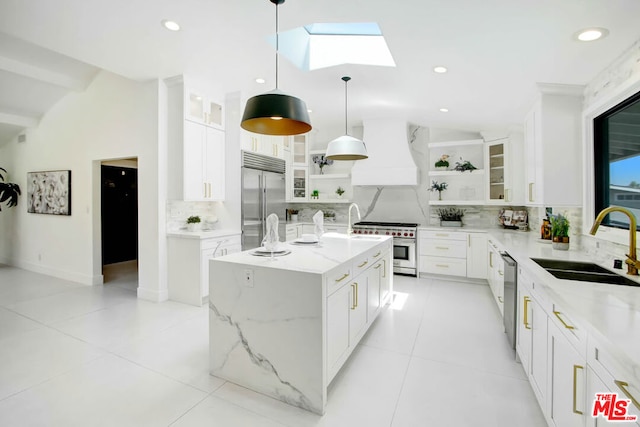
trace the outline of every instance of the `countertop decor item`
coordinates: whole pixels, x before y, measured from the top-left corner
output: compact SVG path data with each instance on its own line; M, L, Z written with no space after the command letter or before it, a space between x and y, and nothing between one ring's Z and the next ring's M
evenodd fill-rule
M466 161L461 158L460 157L460 162L456 162L456 166L454 168L455 171L463 172L468 171L472 172L472 171L477 169L470 161Z
M345 191L340 185L335 191L339 198L343 198L342 197L345 192Z
M333 164L333 160L327 158L323 155L314 155L312 158L313 162L319 166L320 170L320 174L324 174L323 169L325 166L329 166Z
M349 135L348 133L347 102L347 85L351 78L347 76L341 78L345 83L345 134L331 141L328 145L326 154L327 158L334 160L342 160L346 161L351 160L360 160L369 158L366 148L365 143L361 140Z
M438 209L437 213L440 219L440 226L445 227L462 227L462 218L464 215L464 210L458 208L453 207L447 208Z
M5 177L1 172L0 175L0 204L7 202L7 207L13 207L17 205L19 197L21 193L20 187L16 183L5 182ZM0 168L0 171L7 173L7 172L4 168ZM0 210L1 212L1 205Z
M247 101L241 123L241 127L248 131L268 135L296 135L308 132L312 129L308 112L305 102L298 98L284 93L278 89L278 59L279 45L278 22L278 6L286 0L270 0L276 7L275 12L276 56L275 79L276 86L274 90L251 98Z
M198 216L189 216L187 219L187 229L190 231L196 231L200 230L201 226L201 218Z
M568 218L562 214L558 213L558 214L550 216L552 243L552 248L560 250L569 250L569 230L570 224Z
M438 161L435 162L435 167L438 169L442 169L446 170L449 166L450 165L448 161L449 155L445 154L443 154Z
M438 183L438 181L432 181L431 187L428 190L432 192L437 190L438 194L438 200L442 200L441 195L442 191L446 190L448 185L446 182Z

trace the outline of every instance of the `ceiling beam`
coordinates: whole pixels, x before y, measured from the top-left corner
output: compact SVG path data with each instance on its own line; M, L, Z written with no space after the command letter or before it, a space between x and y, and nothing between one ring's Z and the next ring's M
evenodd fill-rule
M5 124L28 128L34 128L38 126L39 120L37 118L30 116L6 113L0 111L0 123Z
M10 58L4 56L0 56L0 70L6 71L21 76L26 77L74 91L80 91L84 90L88 83L81 79L75 78L65 74L42 68Z

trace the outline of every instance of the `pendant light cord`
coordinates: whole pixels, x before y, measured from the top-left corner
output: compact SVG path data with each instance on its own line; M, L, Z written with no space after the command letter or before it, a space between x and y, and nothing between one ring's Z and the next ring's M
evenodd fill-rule
M279 60L278 62L279 56L278 54L279 50L279 38L278 27L279 29L278 22L278 4L277 2L275 3L276 7L275 20L276 42L276 64L275 75L276 89L278 89L278 82Z
M348 92L347 88L348 82L351 78L347 76L342 77L342 79L345 83L345 135L349 135L348 132Z

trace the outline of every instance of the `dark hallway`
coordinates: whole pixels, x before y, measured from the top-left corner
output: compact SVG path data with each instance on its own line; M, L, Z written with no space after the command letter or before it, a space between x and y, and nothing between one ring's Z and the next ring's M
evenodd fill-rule
M137 169L115 166L101 165L101 182L102 244L102 265L137 260L138 244L138 214Z

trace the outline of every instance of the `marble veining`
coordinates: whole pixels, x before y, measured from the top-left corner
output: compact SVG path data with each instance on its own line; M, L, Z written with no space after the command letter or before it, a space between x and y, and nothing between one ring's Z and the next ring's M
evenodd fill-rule
M293 394L280 394L281 400L293 405L312 411L314 407L307 397L296 387L288 381L286 381L281 377L273 363L264 355L254 351L249 344L248 340L243 333L239 322L234 322L231 316L223 314L218 310L214 303L210 301L209 306L210 310L217 319L224 323L226 323L236 330L238 341L242 346L252 363L260 368L270 375L274 376L280 384L290 389ZM220 367L223 368L226 364L231 353L230 351ZM237 347L235 345L232 350Z

